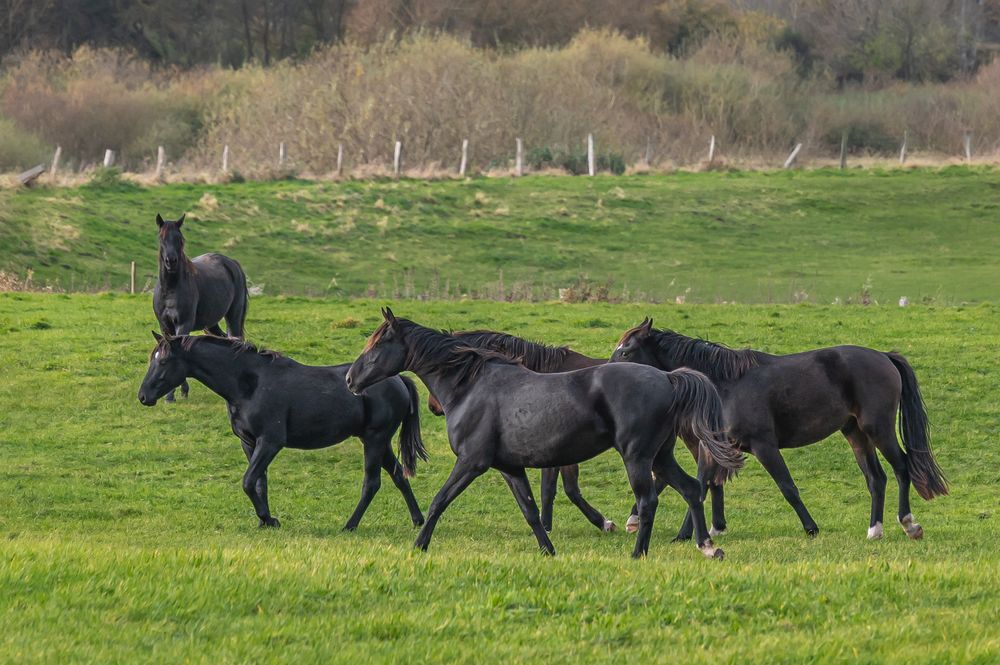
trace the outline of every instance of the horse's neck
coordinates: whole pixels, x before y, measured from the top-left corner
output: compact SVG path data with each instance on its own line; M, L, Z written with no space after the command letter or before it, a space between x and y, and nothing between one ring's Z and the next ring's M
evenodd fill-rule
M562 371L566 371L591 367L606 364L607 360L590 357L572 350L568 349L565 361L563 366Z
M241 397L240 376L249 373L255 373L252 367L254 353L238 354L230 350L204 343L196 343L187 351L191 378L196 379L231 404L239 401Z
M734 380L726 376L724 371L714 363L698 358L691 350L689 344L696 341L682 336L677 336L680 343L666 347L660 346L657 353L661 369L671 371L682 367L686 367L700 372L709 377L716 386L720 388L730 383Z

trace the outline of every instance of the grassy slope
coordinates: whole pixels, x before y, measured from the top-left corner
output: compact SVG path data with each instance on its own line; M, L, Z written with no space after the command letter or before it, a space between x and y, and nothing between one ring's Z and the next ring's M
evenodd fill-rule
M703 662L995 662L1000 656L1000 541L996 527L1000 457L996 444L999 313L995 307L935 308L500 305L493 303L398 303L396 312L439 327L496 327L606 355L622 329L649 313L661 324L729 343L783 352L847 341L905 352L918 372L933 423L937 456L953 482L953 495L928 503L915 498L914 511L928 536L911 543L894 524L895 484L889 481L885 540L865 541L869 498L846 442L838 438L787 454L789 465L822 532L814 541L803 536L795 516L755 460L732 486L727 498L731 533L718 539L730 555L723 563L704 561L692 546L668 543L682 513L678 496L664 495L649 560L630 561L631 536L597 533L561 495L556 506L555 559L542 558L502 479L493 472L478 481L447 511L428 554L415 553L402 499L386 482L356 534L338 532L356 502L362 476L358 442L319 452L286 451L277 458L271 476L271 503L284 528L261 533L239 483L245 462L219 399L197 383L187 403L144 410L134 398L152 344L147 297L0 295L0 484L0 661L343 661L462 662L590 659L632 663L635 657ZM251 303L251 337L306 362L350 361L377 320L377 303L258 298ZM609 453L583 467L584 495L621 524L631 503L620 461ZM424 411L424 431L432 456L413 483L424 510L453 464L441 423Z
M140 287L155 275L155 213L171 217L188 210L191 223L186 227L190 254L220 250L241 260L253 282L264 285L266 293L393 296L405 293L408 274L417 292L480 293L495 291L501 270L507 292L516 283L527 283L546 300L583 274L600 283L610 279L615 296L627 288L630 300L672 301L682 294L690 301L788 302L804 298L821 303L856 298L869 277L875 299L895 302L900 296L946 304L997 300L993 270L1000 257L996 236L1000 170L952 168L946 170L679 174L666 176L494 179L437 182L251 183L216 186L176 185L147 189L44 189L27 192L0 191L0 268L22 273L31 267L38 282L55 281L64 289L127 287L129 260L137 260Z

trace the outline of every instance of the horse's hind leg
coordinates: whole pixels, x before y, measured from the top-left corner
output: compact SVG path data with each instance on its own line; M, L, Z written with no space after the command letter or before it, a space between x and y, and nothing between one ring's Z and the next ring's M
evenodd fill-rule
M692 521L694 534L697 546L706 557L722 559L725 555L721 548L716 548L709 536L704 513L704 489L700 482L686 473L678 464L671 451L662 450L654 462L654 469L658 478L662 476L669 485L678 491L688 505L687 518Z
M383 457L385 449L390 445L388 440L362 438L364 450L364 475L360 499L355 510L343 528L346 531L352 531L356 529L368 507L380 487Z
M387 446L383 454L382 463L382 468L387 472L402 495L405 501L411 517L412 522L414 526L420 526L424 524L424 518L413 492L401 466L392 451L391 447Z
M553 523L553 512L555 496L557 492L558 479L559 473L559 467L550 467L541 469L541 475L540 494L542 507L541 510L541 521L546 531L551 532Z
M526 520L531 528L542 551L549 555L555 555L555 550L542 524L532 493L524 468L500 472L508 484Z
M605 532L611 532L617 528L613 521L606 519L603 514L585 500L579 487L579 465L570 465L559 468L563 482L563 486L567 496L570 500L594 526Z
M636 500L639 523L635 547L632 554L633 558L640 558L647 555L651 538L652 528L658 502L658 494L653 480L651 459L644 459L633 458L625 460L626 472Z
M490 467L486 460L474 460L459 457L449 477L439 491L430 505L426 520L415 542L415 547L423 550L427 550L437 522L449 504L477 478L483 474Z
M867 538L872 539L880 539L883 535L883 522L886 476L877 457L873 443L868 437L858 426L857 421L853 420L841 431L850 443L859 467L864 475L871 498L871 506L870 521Z
M862 425L863 430L871 439L875 445L892 467L899 487L899 501L897 518L902 528L911 539L919 539L923 537L923 528L914 520L910 507L909 495L910 487L910 479L906 461L906 457L898 442L895 429L895 414L892 419L886 418L877 425L871 426L866 423Z
M750 449L775 481L787 502L792 506L799 518L806 533L810 536L816 536L820 530L801 500L798 489L793 480L786 464L776 444L768 441L755 441L750 444Z

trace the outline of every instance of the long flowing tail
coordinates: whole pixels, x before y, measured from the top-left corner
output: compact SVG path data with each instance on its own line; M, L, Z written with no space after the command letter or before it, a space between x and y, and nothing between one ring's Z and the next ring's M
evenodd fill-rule
M725 433L722 402L714 385L708 377L698 371L682 368L668 373L675 392L674 404L672 412L680 429L688 431L700 441L703 456L705 452L725 470L724 475L732 475L744 465L744 456Z
M415 476L417 457L427 462L428 456L421 436L419 410L420 406L420 401L416 386L412 380L406 377L400 376L409 394L409 410L402 423L399 443L400 449L400 456L406 478Z
M902 380L899 431L906 454L907 469L912 483L922 498L929 500L936 496L948 494L948 483L932 453L929 437L929 424L925 406L914 370L905 358L899 353L890 352L885 354L896 368Z

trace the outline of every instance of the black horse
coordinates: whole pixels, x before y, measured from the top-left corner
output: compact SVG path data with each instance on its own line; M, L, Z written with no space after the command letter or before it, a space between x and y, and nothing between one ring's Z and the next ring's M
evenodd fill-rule
M613 447L621 454L638 504L640 525L633 557L647 554L657 501L652 473L681 492L693 516L698 548L707 556L722 558L707 534L699 483L681 470L672 454L677 428L687 426L700 437L713 457L726 467L735 468L742 464L742 457L721 434L721 402L711 382L700 373L689 370L667 373L633 364L606 365L557 374L538 374L499 353L470 347L447 333L435 331L404 319L396 319L390 310L384 309L384 322L372 335L346 375L348 387L356 393L406 369L417 374L445 406L449 442L458 459L449 477L432 502L415 546L427 550L436 523L445 509L471 482L491 467L502 472L541 548L550 555L555 551L542 525L524 469L577 464Z
M243 488L253 504L261 527L279 527L279 521L270 514L267 493L267 468L281 448L318 449L334 445L353 435L361 438L364 448L364 479L360 501L343 529L355 530L380 485L380 469L387 472L404 497L414 525L423 525L423 517L406 477L414 472L417 457L427 460L420 432L419 397L413 382L400 376L373 386L359 396L348 391L344 381L348 365L322 367L306 366L273 352L260 350L241 340L211 336L161 336L153 332L158 344L151 353L149 367L137 397L141 403L149 407L189 376L200 381L227 401L232 430L241 441L249 466L243 478ZM392 451L391 437L401 427L400 444L401 467Z
M747 349L735 350L707 341L690 338L672 331L653 329L650 318L624 334L610 360L646 364L668 371L685 366L705 373L715 382L725 406L725 422L729 436L745 451L753 453L775 481L809 535L816 535L819 529L805 507L779 450L813 444L840 430L850 443L871 495L869 539L882 538L886 476L876 454L876 447L892 466L899 488L898 520L909 538L920 539L924 531L911 515L909 491L911 481L924 500L948 493L947 483L931 451L925 407L913 369L902 355L894 352L885 353L858 346L839 346L780 356ZM725 531L722 482L708 470L702 480L711 486L713 501L713 532ZM900 433L906 452L901 449L896 436L896 411L900 412ZM678 538L690 538L690 519L686 519ZM685 442L696 453L698 445L690 439Z
M244 272L237 261L219 254L203 254L190 261L184 253L184 240L181 230L185 215L174 221L166 221L157 213L156 220L159 230L159 273L153 296L153 310L164 335L185 335L199 329L218 336L226 335L217 324L225 317L229 337L242 338L249 299ZM185 380L181 385L182 396L188 396L188 385ZM174 401L174 390L167 394L167 401Z
M528 369L541 373L565 372L605 364L606 360L592 358L574 351L566 346L554 347L529 341L512 335L490 331L453 332L453 336L469 346L495 351L518 361ZM546 531L551 532L553 510L559 477L562 477L564 489L568 498L594 526L606 532L613 531L617 528L613 521L606 519L604 515L585 500L579 487L579 465L574 464L560 467L542 468L541 473L541 521ZM430 393L427 406L436 416L444 415L444 411L435 396Z

